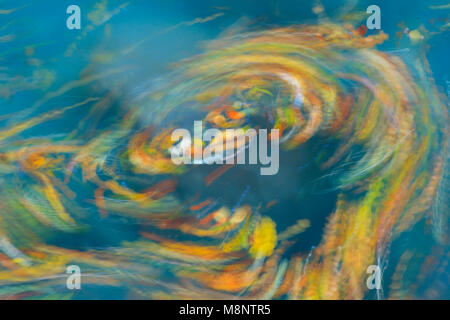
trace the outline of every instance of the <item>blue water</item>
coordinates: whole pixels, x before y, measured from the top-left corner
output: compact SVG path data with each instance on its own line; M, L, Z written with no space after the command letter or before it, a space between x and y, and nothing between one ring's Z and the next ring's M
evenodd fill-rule
M138 48L114 63L118 67L132 66L126 85L125 95L130 95L150 85L172 69L171 64L203 52L208 41L213 40L234 25L241 25L249 20L251 29L265 28L317 22L317 17L312 11L314 1L288 0L230 0L150 1L140 0L132 1L106 23L110 29L109 37L105 35L103 27L90 31L71 56L65 56L67 47L85 32L89 22L87 14L92 11L96 2L86 0L56 1L42 0L25 2L10 1L2 2L3 6L9 8L17 7L21 8L16 14L0 16L0 26L11 23L8 30L17 35L13 45L0 42L0 47L8 67L17 74L30 75L34 69L23 60L23 48L30 45L35 46L35 57L40 58L42 66L56 73L56 80L48 90L55 89L73 79L79 79L81 72L88 66L93 51L100 48L111 52L130 48L143 40ZM264 213L277 221L277 227L283 229L299 218L290 214L293 207L300 212L315 212L309 218L313 226L292 249L307 252L319 243L328 215L334 210L337 194L326 179L319 184L314 180L321 172L312 159L323 151L323 145L317 148L314 139L299 150L296 159L305 158L302 163L292 162L281 155L286 163L280 163L279 183L268 187L264 177L253 178L245 167L234 172L236 180L231 175L229 185L225 184L222 190L208 190L206 195L219 198L232 209L243 201L256 205L260 199L279 198L281 204ZM401 22L412 31L422 25L432 29L431 18L436 25L448 23L449 10L431 10L429 6L447 4L443 1L384 0L375 2L381 9L381 29L390 37L378 49L389 52L397 52L405 60L417 50L396 36ZM95 224L95 209L86 209L92 210L87 221L93 227L82 236L76 235L57 234L48 242L79 250L100 247L118 246L123 240L132 241L138 238L136 225L114 217ZM449 47L450 42L449 33L440 33L427 42L426 55L429 61L433 79L442 92L448 92L450 77ZM392 245L389 259L394 266L406 246L421 246L426 254L432 246L432 239L421 241L424 227L420 222L415 228L398 239ZM0 100L0 115L25 110L43 95L41 91L26 91L17 94L6 100ZM68 123L52 122L28 131L26 135L32 136L62 132L78 123L81 111L73 110L67 118ZM110 289L92 285L90 289L75 293L75 298L83 299L102 298L121 299L127 294L123 288ZM342 12L344 3L354 4L349 12L364 11L375 1L341 1L327 0L322 2L327 16L332 19ZM39 112L60 105L70 105L79 101L79 97L90 93L87 88L80 88L55 99L48 105L41 107ZM81 30L67 30L66 25L66 7L76 3L82 11ZM223 11L222 16L208 22L190 25L183 23L210 16ZM336 142L328 141L325 148L331 153ZM125 2L109 1L109 7L114 8ZM105 125L114 114L107 114L103 120ZM388 267L386 271L387 279L395 272ZM187 198L191 196L187 187L185 193L179 196ZM448 279L429 279L433 281L448 283ZM299 181L289 179L293 175L299 175ZM83 190L77 190L78 197L83 198ZM368 293L367 298L375 298L373 293ZM450 298L449 290L442 298ZM113 236L109 230L115 230Z

